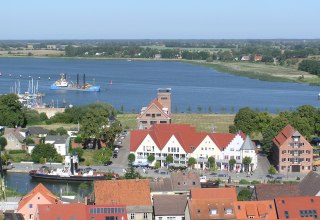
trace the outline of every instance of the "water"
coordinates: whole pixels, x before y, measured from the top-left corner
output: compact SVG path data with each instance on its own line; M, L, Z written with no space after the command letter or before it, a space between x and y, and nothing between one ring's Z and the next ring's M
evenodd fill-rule
M110 103L117 109L123 108L125 112L138 112L142 106L148 105L156 96L157 88L172 88L172 112L187 112L189 108L194 112L207 112L209 107L214 112L236 112L240 108L248 106L254 109L272 112L277 112L283 110L293 110L298 106L306 104L314 106L320 106L317 98L319 87L293 83L286 83L261 81L219 72L209 68L178 62L150 61L100 60L45 59L23 58L0 58L0 71L2 75L0 79L0 93L10 93L10 87L14 87L15 81L20 78L21 92L26 91L28 86L28 81L31 77L39 80L39 90L47 95L42 99L46 104L63 105L83 105L98 101ZM77 72L82 76L85 72L87 81L101 86L101 92L55 91L49 89L50 85L59 78L62 72L67 73L69 80L75 82ZM108 84L112 79L112 85Z
M63 182L36 180L32 179L27 173L9 173L9 172L5 174L5 182L6 186L20 193L25 194L29 192L40 183L42 183L46 188L52 192L57 195L64 194L62 195L70 194L74 195L76 194L80 196L85 196L92 191L93 183L94 182L90 182L83 184L80 186L81 183L73 182L68 182L70 183Z

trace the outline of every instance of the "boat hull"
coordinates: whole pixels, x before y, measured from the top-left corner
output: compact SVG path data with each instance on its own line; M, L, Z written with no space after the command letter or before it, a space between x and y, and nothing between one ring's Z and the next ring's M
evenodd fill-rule
M75 182L93 181L96 180L106 180L106 177L102 175L103 176L66 176L52 175L44 174L33 172L32 171L28 174L34 179L43 180L56 181Z
M63 86L65 87L54 85L56 84L52 84L50 87L51 90L63 90L74 91L78 91L95 92L99 92L100 90L100 86L93 86L86 88L80 88L69 86Z

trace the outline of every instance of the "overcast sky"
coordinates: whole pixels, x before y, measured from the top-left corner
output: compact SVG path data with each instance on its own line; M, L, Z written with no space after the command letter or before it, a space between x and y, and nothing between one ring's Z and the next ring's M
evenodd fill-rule
M0 40L27 39L250 39L291 38L305 39L320 38L320 0L111 0L5 0L0 2Z

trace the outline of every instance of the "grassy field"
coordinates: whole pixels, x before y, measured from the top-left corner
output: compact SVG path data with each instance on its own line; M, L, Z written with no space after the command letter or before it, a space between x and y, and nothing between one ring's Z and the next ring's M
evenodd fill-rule
M212 132L214 128L215 132L228 132L229 130L229 125L233 124L234 116L236 115L232 114L173 114L172 119L172 123L181 124L191 124L191 125L196 127L197 131L204 132ZM119 114L117 117L120 122L122 123L123 127L130 130L135 129L137 128L137 124L136 117L137 119L137 114Z
M251 78L268 81L273 81L294 82L314 84L320 84L320 77L292 68L275 65L269 64L260 63L242 62L220 62L216 61L211 63L195 61L191 61L191 63L206 66L210 68L214 68L215 69L222 72L226 72Z

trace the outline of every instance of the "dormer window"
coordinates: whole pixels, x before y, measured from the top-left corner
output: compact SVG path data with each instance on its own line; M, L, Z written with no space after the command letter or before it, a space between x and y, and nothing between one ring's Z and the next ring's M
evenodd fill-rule
M210 209L210 215L217 215L218 214L217 209Z
M233 214L233 210L231 208L227 208L226 210L225 208L225 214Z

